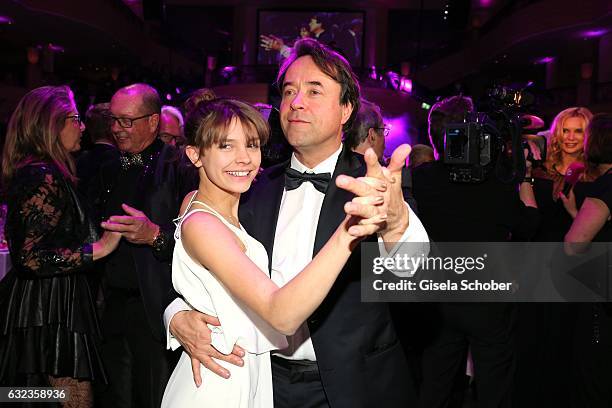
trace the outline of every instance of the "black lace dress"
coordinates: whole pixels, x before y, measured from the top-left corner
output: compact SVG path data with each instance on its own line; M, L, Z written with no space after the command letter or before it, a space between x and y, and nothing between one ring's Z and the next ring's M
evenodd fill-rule
M47 163L33 163L25 166L17 171L8 187L7 196L8 212L6 224L6 234L13 268L0 283L0 385L47 385L48 375L106 382L106 378L96 344L101 336L94 303L87 281L87 274L93 264L92 243L96 237L71 184L54 165Z

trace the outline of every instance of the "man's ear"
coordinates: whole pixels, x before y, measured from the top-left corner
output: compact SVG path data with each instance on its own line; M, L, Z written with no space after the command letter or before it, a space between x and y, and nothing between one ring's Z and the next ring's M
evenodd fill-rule
M153 132L157 131L158 129L160 119L160 115L158 114L154 114L147 119L149 119L149 123L150 131Z
M353 105L349 102L346 103L341 105L342 113L342 119L341 124L344 125L349 119L352 113L353 109Z
M197 169L198 168L202 167L202 164L200 156L200 152L198 148L194 146L189 145L185 147L185 152L187 156L194 165Z
M368 131L367 139L370 145L370 146L374 146L375 141L378 136L375 129L373 128L369 128Z

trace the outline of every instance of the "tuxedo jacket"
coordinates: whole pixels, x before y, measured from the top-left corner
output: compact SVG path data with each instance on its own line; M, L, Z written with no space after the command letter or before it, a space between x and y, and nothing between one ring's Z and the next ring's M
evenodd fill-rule
M395 331L387 303L361 303L360 272L361 256L360 249L355 249L328 295L321 305L307 320L320 371L321 380L331 407L409 407L416 403L416 393L413 379L409 370L404 353ZM240 208L240 219L247 232L262 243L267 250L270 264L272 260L274 238L284 186L285 171L291 162L287 161L265 171L247 193L243 195ZM321 249L345 217L344 204L354 198L352 194L335 186L335 178L341 174L357 177L365 176L366 166L362 156L343 147L323 202L317 227L313 256ZM376 236L371 236L367 240L376 242Z
M165 342L165 330L163 324L163 312L167 304L168 291L172 288L171 271L171 262L174 245L174 235L175 227L173 220L178 216L182 201L187 193L197 188L198 184L197 170L180 150L157 139L154 143L154 151L159 154L154 155L150 165L144 166L143 171L135 188L137 198L133 206L144 213L152 222L158 225L166 238L164 246L159 251L148 245L132 245L131 250L138 278L139 289L153 336L161 342ZM113 186L121 175L119 160L112 160L102 165L100 175L105 194L101 196L102 202L98 203L104 211L109 196L113 191ZM106 217L117 214L104 213Z

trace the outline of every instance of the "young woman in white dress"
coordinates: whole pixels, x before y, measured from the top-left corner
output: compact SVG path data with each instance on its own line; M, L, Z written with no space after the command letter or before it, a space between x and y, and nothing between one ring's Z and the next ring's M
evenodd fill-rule
M221 353L230 354L235 344L245 349L244 366L238 367L219 361L232 375L226 380L203 368L202 386L197 387L193 378L190 358L184 351L165 391L162 407L271 408L273 404L270 351L287 347L285 335L293 334L324 299L359 239L372 233L385 216L382 211L367 219L347 216L317 256L292 280L280 289L268 276L268 256L262 244L247 234L237 220L240 194L247 191L258 172L261 160L260 145L268 139L269 128L262 116L250 105L236 100L218 99L200 104L187 121L186 132L188 143L186 154L198 169L200 178L198 190L192 194L178 222L173 261L173 283L175 288L193 308L219 319L221 326L212 328L212 343ZM382 193L387 187L377 179L363 178L372 188L371 196L354 198L355 202L372 206L382 203ZM366 227L355 227L356 222Z

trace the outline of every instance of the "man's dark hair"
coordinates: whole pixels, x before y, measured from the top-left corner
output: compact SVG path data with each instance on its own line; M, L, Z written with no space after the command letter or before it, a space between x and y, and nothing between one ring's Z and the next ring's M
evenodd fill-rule
M330 25L329 23L330 21L328 15L324 13L317 13L313 15L310 18L315 20L322 25L323 30L328 30Z
M444 153L444 133L446 125L450 123L456 123L463 122L467 113L474 111L474 106L471 98L459 95L444 99L433 106L430 111L428 120L429 124L429 134L430 142L439 158Z
M85 120L86 130L92 142L96 144L99 140L108 139L112 140L110 116L109 115L109 111L110 103L100 103L95 105L90 106L85 115Z
M612 114L604 113L594 115L587 128L586 137L586 145L585 154L588 162L593 165L606 164L612 163Z
M351 104L353 109L350 117L343 127L344 132L349 129L360 107L360 88L358 80L351 68L350 63L342 56L338 53L314 39L308 38L297 40L290 55L282 64L276 80L277 86L281 94L283 89L285 76L288 69L298 58L305 56L310 56L317 67L325 74L341 85L340 100L340 104L345 106Z
M366 140L370 128L379 128L383 127L383 119L379 107L375 104L364 99L362 99L360 108L355 117L351 127L345 133L344 141L347 148L354 149Z

